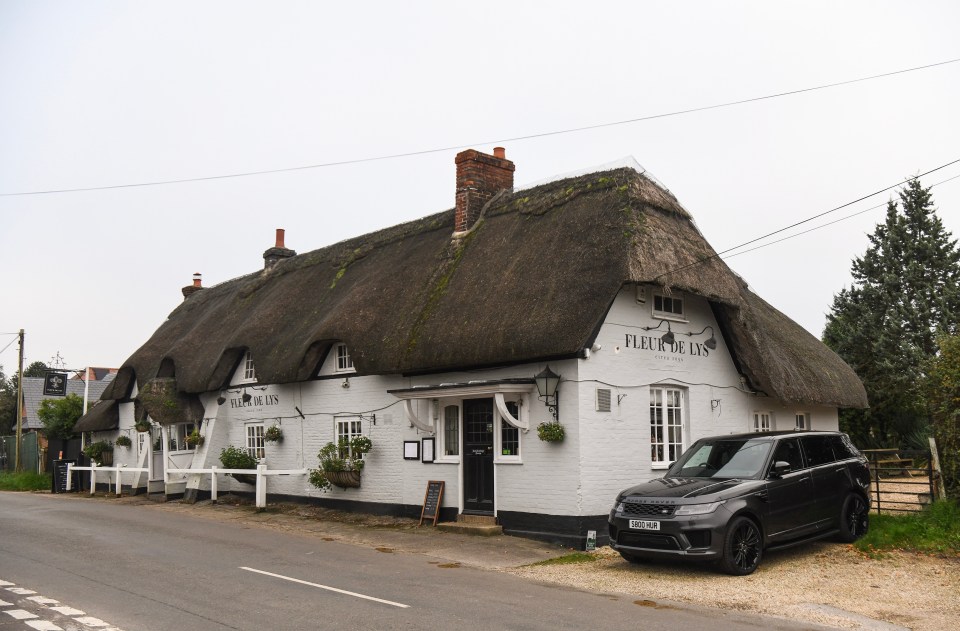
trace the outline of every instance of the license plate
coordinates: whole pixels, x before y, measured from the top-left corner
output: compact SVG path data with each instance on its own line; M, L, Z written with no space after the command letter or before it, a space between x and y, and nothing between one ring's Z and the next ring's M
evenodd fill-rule
M629 520L629 529L650 530L660 530L660 521Z

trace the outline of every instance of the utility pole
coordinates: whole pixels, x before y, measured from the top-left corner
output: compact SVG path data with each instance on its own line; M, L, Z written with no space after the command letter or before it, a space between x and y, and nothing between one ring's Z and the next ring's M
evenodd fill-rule
M23 405L23 372L24 350L24 329L19 329L19 352L18 375L17 402L16 435L15 462L14 471L19 473L22 469L21 454L22 427Z

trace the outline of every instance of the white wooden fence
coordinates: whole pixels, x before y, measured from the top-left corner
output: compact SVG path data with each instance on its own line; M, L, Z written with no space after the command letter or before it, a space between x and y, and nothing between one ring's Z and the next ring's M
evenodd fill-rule
M307 475L308 471L304 469L280 470L268 470L265 465L260 464L256 469L228 469L213 467L206 469L183 469L176 472L188 475L210 475L211 500L217 502L218 490L218 474L243 474L256 476L255 496L257 508L266 508L266 478L270 476L291 475ZM98 471L104 471L115 475L116 495L121 496L121 472L135 473L148 472L148 468L135 468L122 466L104 467L98 467L95 463L88 467L76 466L68 462L66 491L71 491L71 471L90 471L90 495L94 494L96 483L96 476Z

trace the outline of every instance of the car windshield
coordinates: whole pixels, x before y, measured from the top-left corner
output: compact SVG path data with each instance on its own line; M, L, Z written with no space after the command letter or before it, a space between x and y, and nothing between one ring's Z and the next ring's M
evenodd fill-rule
M665 477L730 478L759 478L771 448L772 442L768 440L756 439L730 439L716 438L697 442L686 451L681 456L669 469Z

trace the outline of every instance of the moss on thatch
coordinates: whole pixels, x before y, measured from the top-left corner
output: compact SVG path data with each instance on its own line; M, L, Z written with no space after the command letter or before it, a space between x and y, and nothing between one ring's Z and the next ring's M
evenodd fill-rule
M463 239L453 240L453 209L280 261L272 268L229 281L190 296L125 364L120 374L135 375L141 386L158 374L162 360L173 361L180 391L193 394L223 387L246 349L255 357L261 383L287 383L309 379L334 341L345 341L360 375L437 371L534 361L542 358L574 356L589 346L614 297L625 283L649 283L706 297L725 320L725 332L741 369L766 393L784 400L860 407L867 403L858 379L849 368L818 341L757 297L716 255L677 200L652 180L630 169L618 169L545 184L534 189L498 194L485 208L481 222ZM121 382L103 398L123 398Z
M196 396L183 393L177 390L177 381L173 378L156 378L147 382L140 390L137 397L141 404L144 411L155 421L164 425L168 424L189 422L198 423L203 417L203 408Z

